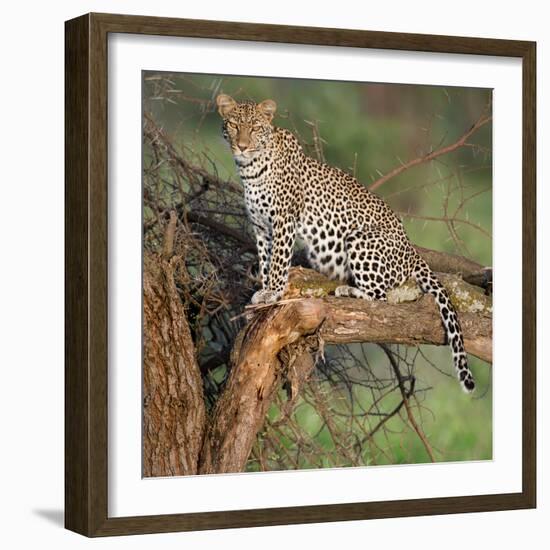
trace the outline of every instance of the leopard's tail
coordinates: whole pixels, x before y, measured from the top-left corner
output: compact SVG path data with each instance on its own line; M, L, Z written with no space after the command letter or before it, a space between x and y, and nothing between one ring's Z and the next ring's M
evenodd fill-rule
M457 314L446 290L429 267L425 260L418 256L415 266L413 268L412 274L419 285L423 292L433 295L438 306L443 324L447 335L448 342L451 348L455 369L459 380L464 391L468 393L472 392L475 388L475 382L472 374L467 364L467 358L465 350L462 331Z

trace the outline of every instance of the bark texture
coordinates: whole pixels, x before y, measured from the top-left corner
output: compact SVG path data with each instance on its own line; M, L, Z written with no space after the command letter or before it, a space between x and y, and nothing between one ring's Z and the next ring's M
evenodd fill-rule
M165 249L162 256L146 257L144 262L143 297L144 348L143 389L143 475L147 477L196 474L203 439L205 422L205 407L202 380L184 308L175 286L174 275L176 269L183 269L181 258L171 255L173 236L173 226L169 225L165 241Z
M445 334L436 304L430 296L424 296L415 302L396 304L380 302L361 302L351 299L326 298L330 313L323 327L322 335L326 343L348 343L371 342L414 345L423 344L445 345ZM466 351L488 362L492 362L492 320L490 315L462 312L458 311L463 332Z
M326 314L326 321L323 325L322 336L325 343L340 344L366 342L389 343L414 345L423 344L443 345L446 341L446 337L438 309L432 297L423 294L414 281L407 281L403 286L388 293L388 302L359 300L351 298L337 298L328 295L340 282L331 281L312 270L301 268L292 268L287 296L293 298L314 296L323 297ZM450 298L458 313L464 336L466 351L488 362L492 362L492 300L478 287L465 282L460 276L446 273L437 273L438 277L449 293Z
M261 427L275 392L279 389L284 367L294 368L290 378L295 393L300 383L307 378L308 371L313 369L314 364L304 344L302 349L286 349L286 360L284 366L279 355L284 348L296 342L303 336L310 335L316 331L326 316L326 308L322 301L313 299L276 306L259 311L245 329L240 333L233 351L232 370L224 390L218 401L206 436L201 460L200 473L217 473L243 471L258 431Z

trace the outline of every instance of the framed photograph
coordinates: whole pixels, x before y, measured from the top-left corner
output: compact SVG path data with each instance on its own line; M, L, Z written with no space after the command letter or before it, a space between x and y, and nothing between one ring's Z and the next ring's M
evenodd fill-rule
M536 506L535 253L535 42L98 14L87 14L66 23L66 528L88 536L99 536L531 508Z

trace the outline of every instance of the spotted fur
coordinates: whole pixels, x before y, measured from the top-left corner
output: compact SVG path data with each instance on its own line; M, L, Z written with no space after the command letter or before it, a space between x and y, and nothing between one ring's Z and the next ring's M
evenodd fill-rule
M372 300L385 300L387 291L414 277L423 292L433 295L438 306L452 352L456 372L464 390L471 393L476 386L467 364L462 332L456 312L444 287L409 241L401 221L385 202L367 189L349 174L307 156L293 133L271 124L277 106L271 99L260 103L238 102L223 94L217 97L218 110L223 119L223 134L230 146L244 187L246 208L255 231L262 288L253 295L251 303L271 303L277 301L285 291L291 259L296 238L303 240L311 265L326 276L347 283L336 288L335 295Z

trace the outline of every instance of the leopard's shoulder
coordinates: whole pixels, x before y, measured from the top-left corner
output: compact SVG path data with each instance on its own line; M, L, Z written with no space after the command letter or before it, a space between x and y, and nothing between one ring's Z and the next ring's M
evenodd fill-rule
M294 152L298 153L303 154L303 150L301 145L297 137L289 130L285 128L277 127L276 126L273 137L275 146L278 151L283 153L288 152Z

